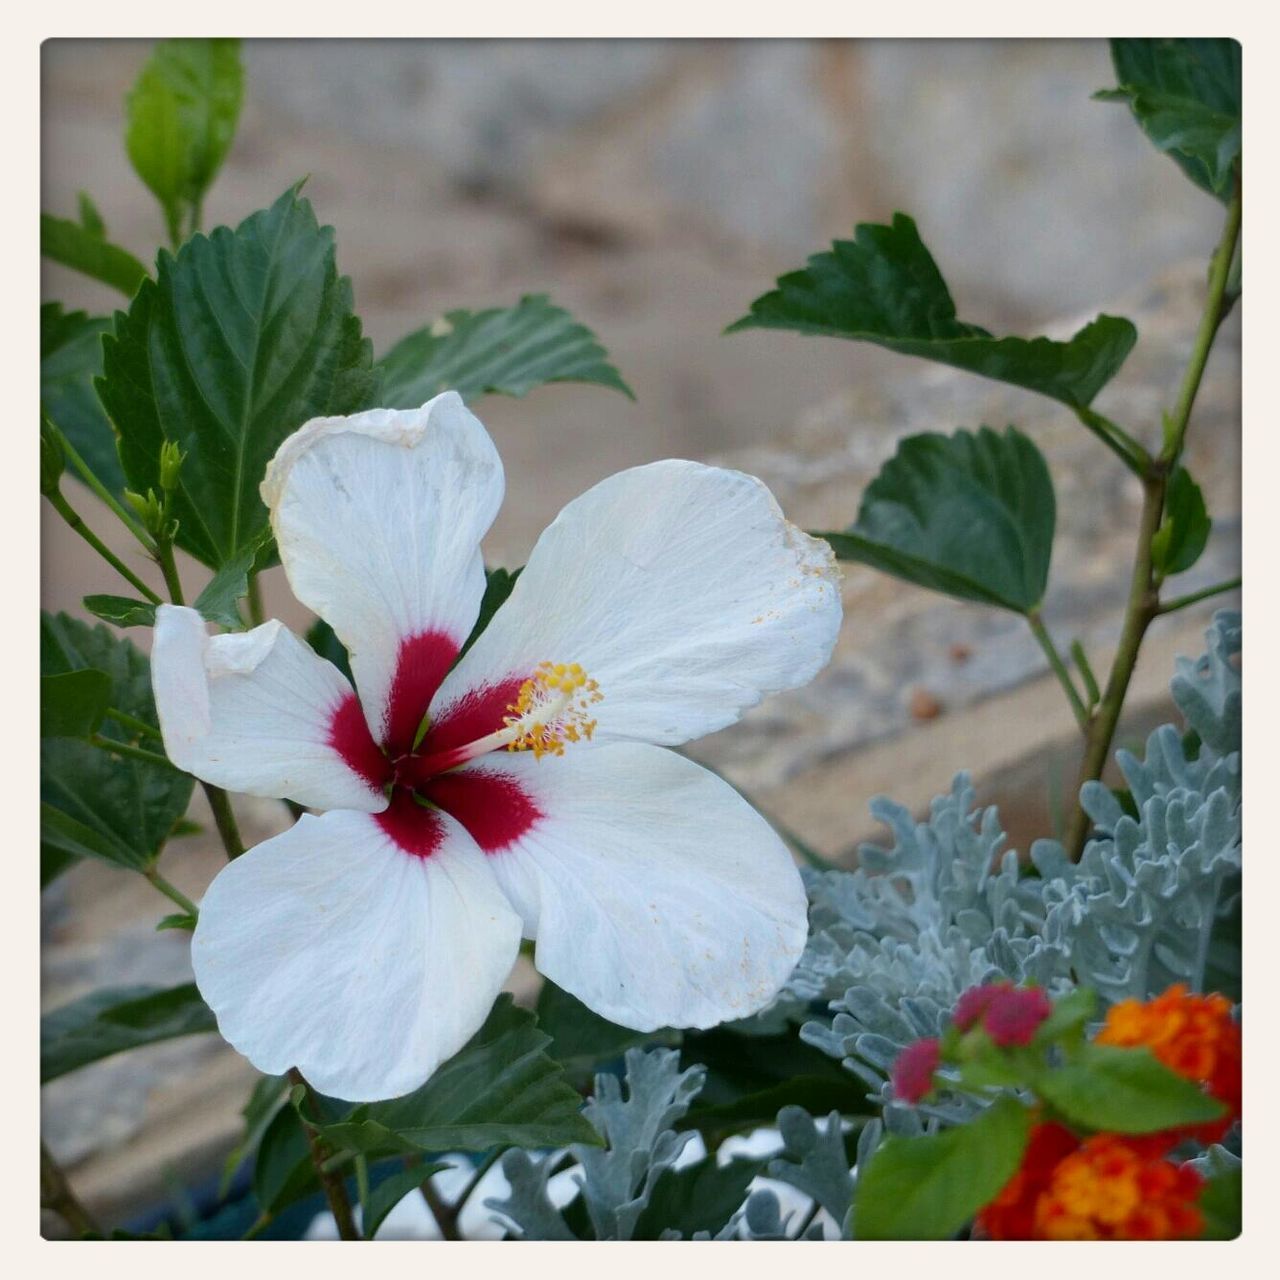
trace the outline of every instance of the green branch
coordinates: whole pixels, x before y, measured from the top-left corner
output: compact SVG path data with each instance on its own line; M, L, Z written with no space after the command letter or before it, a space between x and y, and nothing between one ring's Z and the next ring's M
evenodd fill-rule
M1078 725L1083 730L1088 728L1089 713L1075 686L1067 666L1059 654L1041 617L1038 609L1031 609L1024 615L1033 634L1046 656L1067 698Z
M1192 593L1163 602L1157 610L1161 616L1175 612L1209 598L1240 588L1243 582L1239 576L1227 581L1221 582Z
M67 524L127 581L149 601L154 604L162 603L161 597L130 569L104 544L70 505L59 490L55 489L46 495L50 503Z

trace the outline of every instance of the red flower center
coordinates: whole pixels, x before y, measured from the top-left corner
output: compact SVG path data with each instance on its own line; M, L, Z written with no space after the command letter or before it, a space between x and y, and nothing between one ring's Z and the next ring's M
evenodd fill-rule
M469 693L429 726L416 746L414 742L431 701L455 659L460 647L443 632L425 632L402 640L389 695L382 745L375 742L356 694L349 695L333 712L328 740L345 762L375 789L389 791L389 808L374 816L384 831L405 853L427 858L440 846L446 833L441 811L458 820L485 853L499 853L525 834L543 814L531 796L512 776L479 765L457 772L459 749L501 729L526 680L521 675Z

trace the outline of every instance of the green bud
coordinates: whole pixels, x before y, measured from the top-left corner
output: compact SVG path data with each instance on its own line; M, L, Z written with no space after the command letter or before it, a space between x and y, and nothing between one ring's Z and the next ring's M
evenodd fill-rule
M40 490L43 495L50 496L58 491L60 478L65 468L65 457L59 433L42 414L40 429Z
M153 489L148 489L146 497L130 490L124 490L124 497L138 516L147 532L154 536L159 536L164 526L164 515L162 506Z
M187 454L181 452L177 444L166 440L161 446L159 458L159 471L161 488L167 493L176 489L182 465Z

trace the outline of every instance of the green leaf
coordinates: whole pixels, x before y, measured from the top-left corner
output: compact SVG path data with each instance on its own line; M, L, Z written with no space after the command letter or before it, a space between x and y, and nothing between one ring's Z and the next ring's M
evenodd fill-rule
M679 1032L639 1032L613 1024L596 1014L574 997L546 979L539 995L536 1011L539 1030L552 1038L549 1050L576 1088L587 1088L600 1068L621 1059L626 1049L649 1043L673 1043L679 1040Z
M580 1143L600 1145L599 1136L580 1111L581 1098L567 1082L558 1064L545 1051L550 1038L537 1029L535 1015L515 1005L507 994L501 995L481 1030L420 1088L404 1097L355 1108L346 1119L324 1127L324 1138L336 1147L370 1155L461 1150L486 1150L495 1146L548 1147Z
M198 921L196 916L185 912L171 914L164 917L156 924L156 932L170 930L181 930L190 932L194 930Z
M1152 540L1153 565L1160 576L1169 576L1189 570L1198 560L1206 546L1212 525L1201 490L1184 468L1178 467L1170 477L1162 523Z
M41 678L41 737L86 738L100 726L109 701L112 679L104 672L87 668Z
M378 363L384 373L383 402L390 408L416 408L444 390L455 390L468 402L490 392L518 397L543 384L570 381L604 386L634 397L592 332L543 295L525 295L516 306L479 311L457 310L400 340Z
M123 628L135 626L154 626L156 606L150 602L113 595L97 594L84 597L82 602L86 609L102 620Z
M1080 1033L1095 1015L1097 1004L1096 992L1087 987L1078 987L1054 1002L1052 1011L1036 1030L1034 1042L1038 1047Z
M178 544L212 568L222 568L256 545L267 529L267 514L258 492L267 462L290 433L311 417L352 413L376 400L377 375L352 306L350 283L336 273L332 228L320 228L309 203L290 189L269 209L253 215L234 230L219 228L208 237L196 235L175 256L160 254L157 280L143 285L127 314L116 313L114 333L104 339L104 376L96 383L103 403L119 431L121 460L131 489L160 489L159 454L163 441L175 441L186 455L173 501Z
M1242 1169L1237 1167L1214 1176L1207 1181L1201 1193L1199 1205L1205 1220L1205 1227L1201 1238L1211 1240L1234 1240L1241 1234L1242 1202Z
M867 1114L870 1110L865 1087L838 1063L818 1049L799 1040L793 1032L777 1035L749 1035L724 1026L706 1031L685 1031L680 1062L686 1067L699 1063L707 1069L704 1085L677 1127L708 1132L736 1131L773 1124L780 1109L792 1104L819 1115L835 1110L845 1114Z
M126 100L127 120L126 147L135 171L162 204L172 243L181 241L184 218L197 223L201 202L223 161L235 135L242 100L243 80L237 39L175 39L159 42Z
M256 1150L267 1127L285 1101L287 1082L285 1076L264 1076L256 1082L241 1113L245 1123L242 1136L225 1160L219 1184L219 1198L225 1198L235 1174L244 1160Z
M1225 202L1231 197L1234 168L1241 155L1241 46L1235 39L1161 39L1115 39L1111 41L1112 60L1120 88L1095 95L1105 100L1127 101L1140 127L1154 145L1171 156L1193 182Z
M102 370L102 334L109 329L112 321L80 312L66 312L59 302L43 303L40 310L41 344L41 403L45 412L108 491L118 495L124 488L124 476L117 451L115 435L92 383Z
M216 1020L192 982L168 989L139 986L100 989L41 1018L41 1084L46 1083L90 1063L135 1048L186 1035L216 1031Z
M522 570L518 568L512 572L502 568L486 569L486 585L478 616L471 632L455 660L454 665L461 659L492 620L494 616L510 594Z
M363 1206L361 1224L365 1239L373 1239L390 1212L407 1195L418 1190L422 1183L433 1174L449 1168L446 1163L424 1163L393 1173L372 1187Z
M170 767L113 755L88 743L58 737L41 742L42 847L51 860L90 856L137 870L152 864L178 819L185 813L194 782L191 777ZM92 626L63 614L41 614L41 674L46 677L90 668L106 673L111 682L110 706L152 726L158 725L151 693L148 660L133 645L100 626ZM102 737L129 743L134 736L108 718L98 731Z
M355 684L347 651L329 625L320 618L306 632L305 639L315 652L328 660L340 670L349 682Z
M1224 1105L1204 1092L1197 1083L1181 1077L1160 1062L1145 1048L1127 1048L1086 1043L1068 1063L1039 1075L1035 1087L1042 1098L1074 1124L1097 1130L1142 1134L1214 1121L1224 1115Z
M778 278L777 289L755 300L748 315L727 328L729 333L751 328L771 328L871 342L902 354L920 356L1043 394L1075 408L1085 408L1119 369L1136 341L1136 330L1129 320L1101 315L1065 342L1047 339L997 338L978 326L958 321L950 293L911 218L898 212L891 225L860 224L852 241L836 241L831 252L811 256L805 269Z
M696 1163L679 1168L667 1168L659 1176L631 1236L634 1240L658 1240L665 1229L678 1230L687 1241L697 1231L714 1233L724 1226L732 1215L744 1204L751 1180L761 1173L766 1160L754 1158L735 1158L720 1166L712 1156Z
M219 569L193 603L193 607L207 620L234 629L243 629L244 623L238 609L238 602L248 596L248 580L263 545L270 538L268 533Z
M975 434L962 430L949 437L931 433L905 438L864 494L856 523L849 531L824 533L839 558L858 561L914 583L958 598L992 604L1024 614L1039 605L1046 588L1057 512L1052 482L1043 456L1028 438L1011 426L1001 435L985 427Z
M107 241L92 230L74 221L41 212L41 252L43 256L117 289L128 297L133 297L139 285L148 276L145 266L128 251Z
M1014 1098L1004 1096L970 1122L932 1135L912 1138L892 1137L873 1155L857 1183L854 1205L854 1238L861 1240L950 1239L986 1204L994 1198L1018 1169L1029 1135L1030 1112Z
M105 239L107 234L106 226L101 214L91 196L86 192L82 190L77 193L77 202L80 224L85 231L99 238Z
M310 1150L302 1120L294 1107L285 1105L279 1108L267 1125L260 1139L251 1184L255 1198L263 1212L274 1215L290 1205L320 1190L320 1184L310 1156Z

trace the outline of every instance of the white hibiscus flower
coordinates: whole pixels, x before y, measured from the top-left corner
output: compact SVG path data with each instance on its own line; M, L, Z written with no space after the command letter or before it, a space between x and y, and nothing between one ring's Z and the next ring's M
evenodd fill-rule
M357 1102L400 1095L420 1085L480 1027L515 960L522 935L536 940L535 966L603 1017L630 1028L708 1027L766 1006L792 970L806 939L806 899L794 864L775 832L728 784L668 748L727 726L768 693L805 684L828 662L842 617L837 571L827 545L789 526L764 484L738 472L672 459L614 474L568 505L542 535L509 597L469 652L453 665L477 618L485 580L480 544L504 496L502 464L484 427L453 392L410 412L379 410L307 423L280 447L262 486L283 564L296 596L328 622L349 651L359 697L341 673L276 620L245 633L210 636L195 610L159 607L151 670L165 746L175 764L220 787L322 809L225 866L208 889L192 943L196 980L226 1039L265 1073L296 1067L321 1091Z

